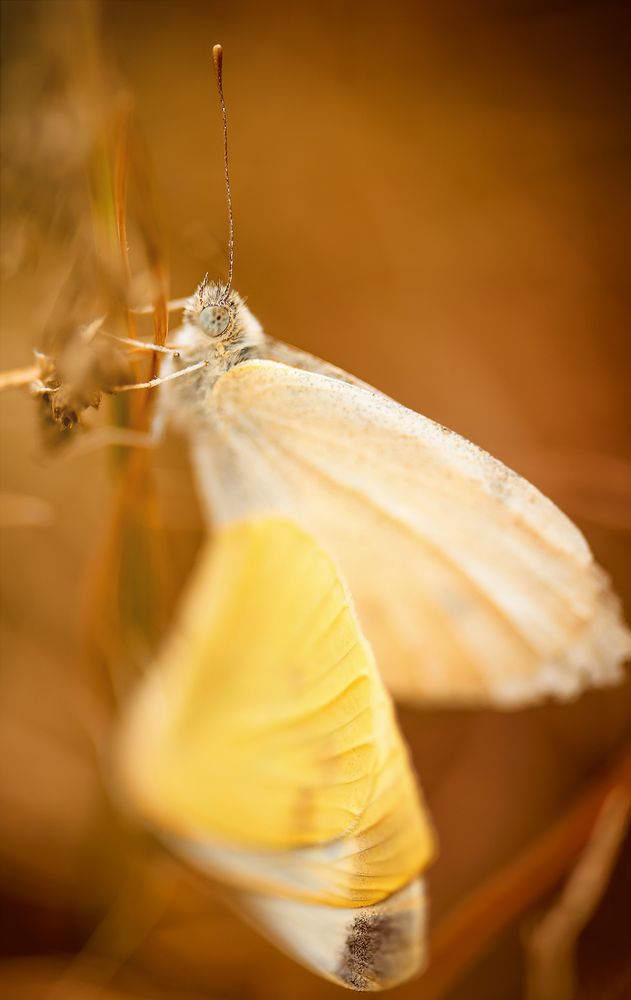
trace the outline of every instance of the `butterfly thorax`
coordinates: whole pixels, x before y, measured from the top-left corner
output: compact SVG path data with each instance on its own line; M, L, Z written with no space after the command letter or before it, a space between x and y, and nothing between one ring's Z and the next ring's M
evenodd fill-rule
M263 329L237 292L218 284L208 282L206 277L188 301L183 318L183 323L170 342L179 351L179 357L171 359L162 368L162 374L169 374L189 367L199 362L206 362L199 370L168 382L162 386L162 399L169 421L179 425L186 430L212 418L211 391L218 378L236 365L255 355L265 340Z

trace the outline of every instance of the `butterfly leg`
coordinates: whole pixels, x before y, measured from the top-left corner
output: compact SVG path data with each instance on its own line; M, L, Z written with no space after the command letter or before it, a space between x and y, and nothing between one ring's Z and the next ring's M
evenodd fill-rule
M117 386L112 387L109 391L113 393L117 393L134 390L152 388L173 380L193 373L203 368L208 366L209 362L206 359L193 364L164 376L158 376L147 381Z
M148 342L107 333L104 333L108 338L136 349L151 352L156 352L169 355L175 358L179 358L180 354L178 350L164 346Z

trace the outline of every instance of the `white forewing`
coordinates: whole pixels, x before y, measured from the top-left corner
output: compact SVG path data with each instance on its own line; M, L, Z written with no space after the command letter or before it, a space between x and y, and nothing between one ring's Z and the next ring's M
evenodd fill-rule
M568 698L588 686L614 682L620 678L620 664L631 648L629 634L622 623L617 601L578 529L533 486L460 436L364 386L270 361L250 361L238 365L216 382L211 398L212 420L193 434L194 461L210 516L224 522L259 511L284 511L313 531L339 560L386 681L399 698L522 704L550 694Z

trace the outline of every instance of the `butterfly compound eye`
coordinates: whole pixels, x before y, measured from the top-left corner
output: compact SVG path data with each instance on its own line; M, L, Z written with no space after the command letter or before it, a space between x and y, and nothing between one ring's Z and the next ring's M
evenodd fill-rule
M227 307L220 305L211 305L203 308L199 316L199 322L205 332L212 336L218 336L225 332L229 325L230 321L230 313Z

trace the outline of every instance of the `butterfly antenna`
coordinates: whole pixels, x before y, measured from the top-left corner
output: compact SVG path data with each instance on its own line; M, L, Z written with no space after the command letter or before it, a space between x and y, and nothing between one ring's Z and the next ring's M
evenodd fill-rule
M216 76L223 121L224 168L229 224L229 267L227 284L221 300L223 302L227 301L232 285L234 254L234 226L231 191L229 173L227 112L224 99L222 77L223 51L221 44L215 44L212 51L213 61Z

